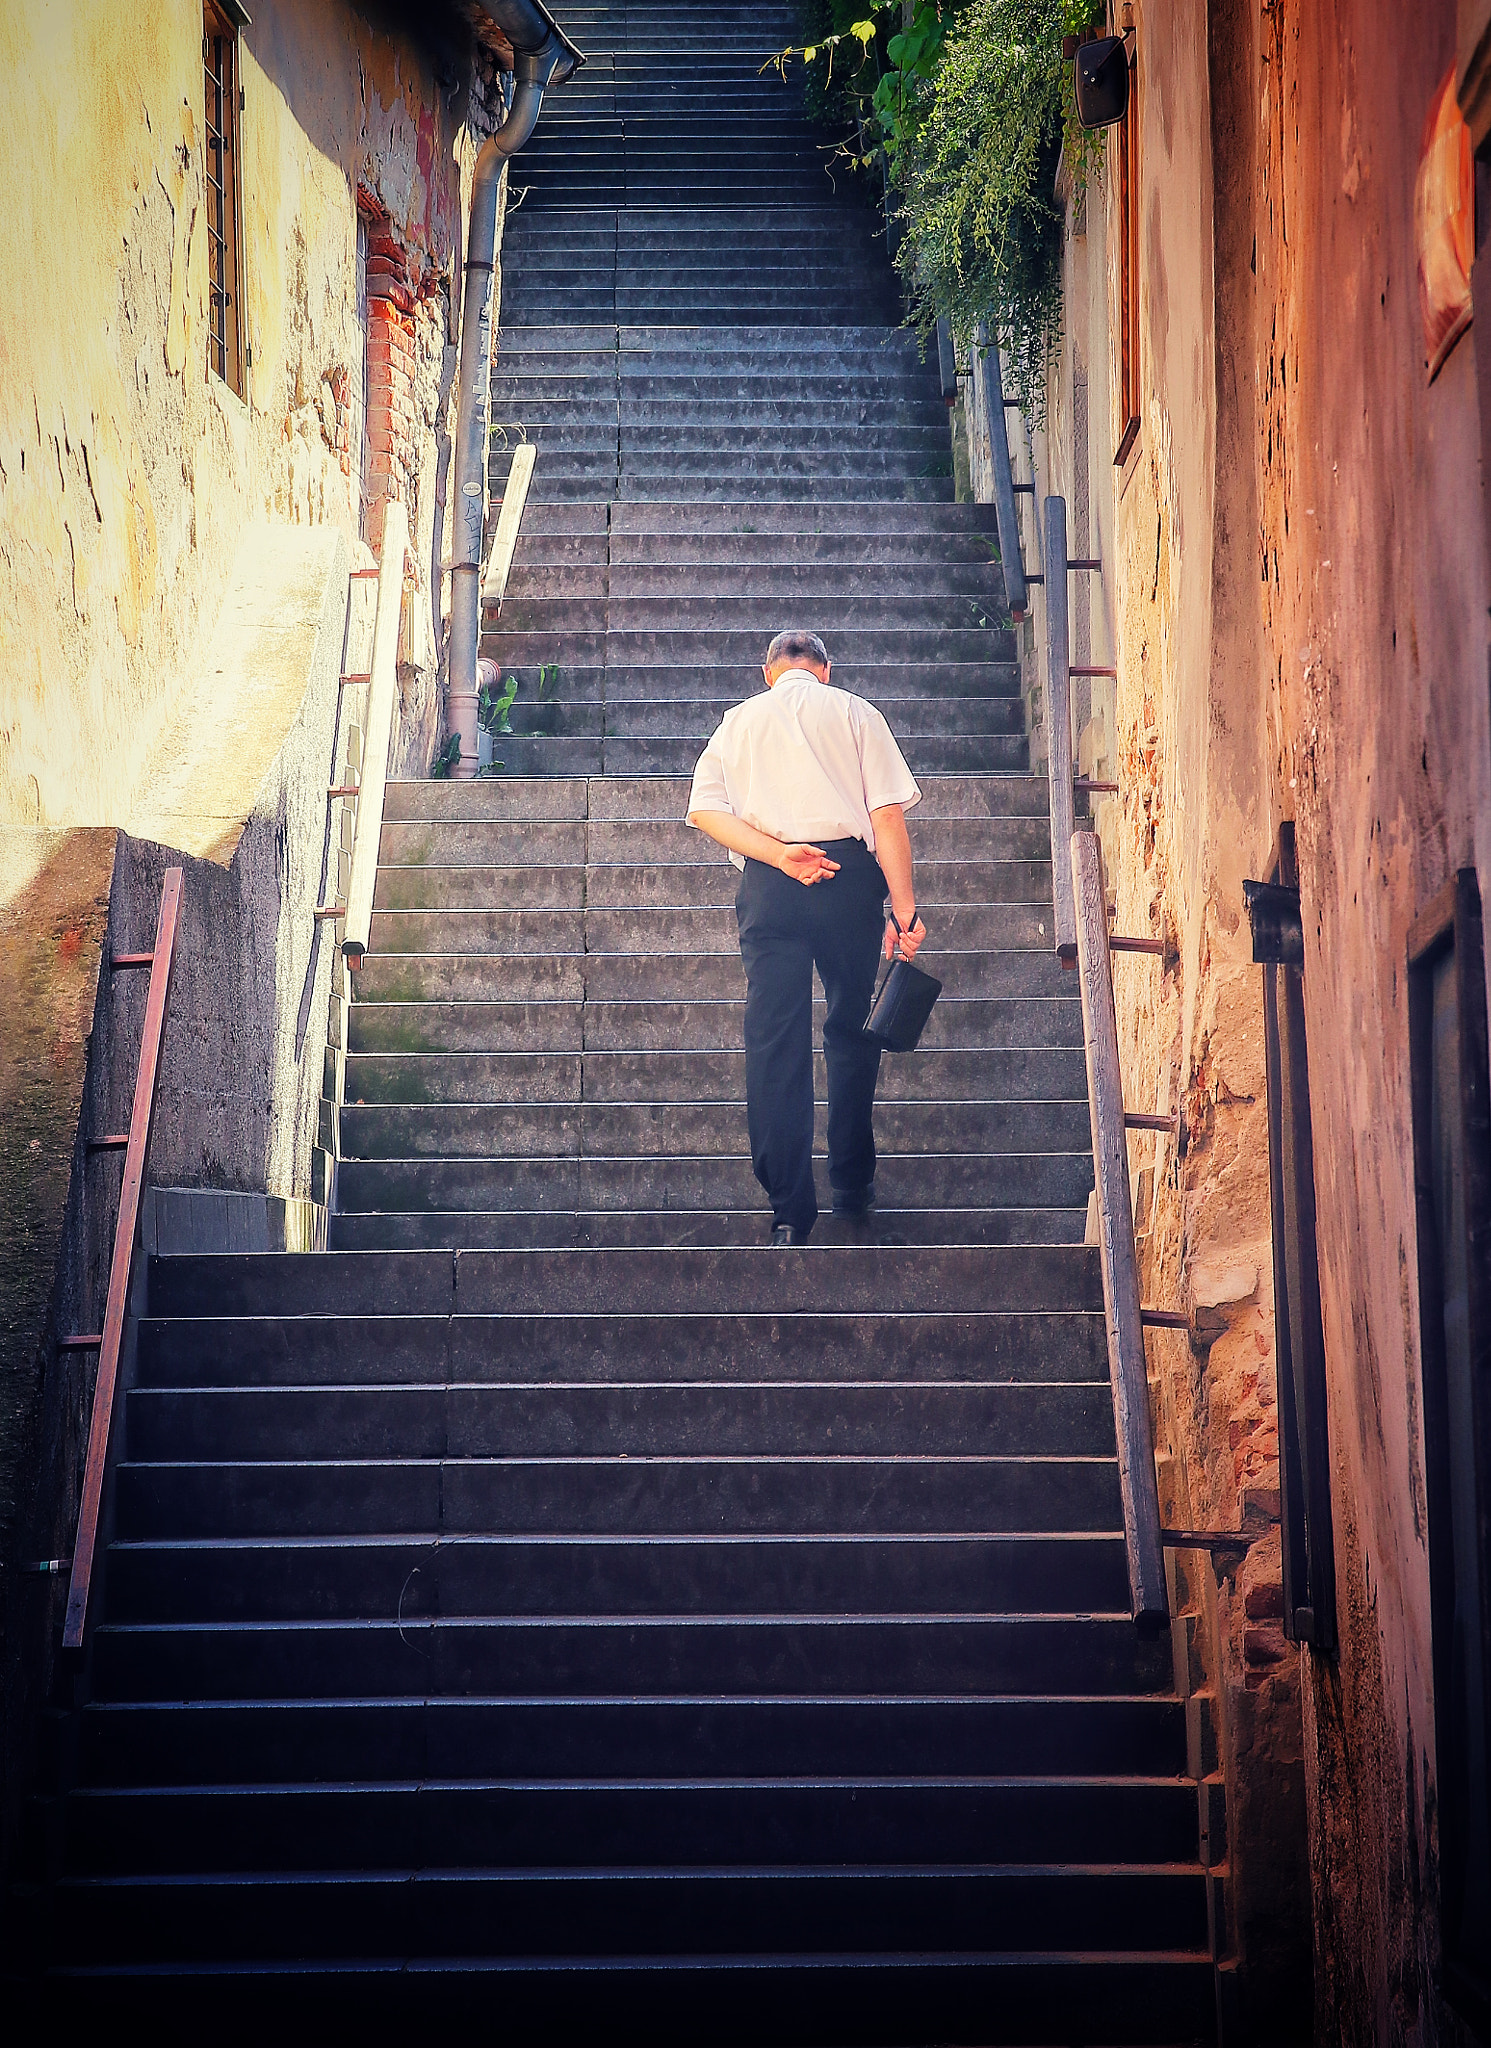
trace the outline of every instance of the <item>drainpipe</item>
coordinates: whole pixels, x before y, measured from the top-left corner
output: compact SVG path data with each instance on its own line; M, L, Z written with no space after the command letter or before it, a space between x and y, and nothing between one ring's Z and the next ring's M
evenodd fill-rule
M488 441L491 315L499 186L504 163L526 143L536 125L546 87L569 77L585 59L535 0L487 0L486 9L513 45L515 86L511 106L500 129L483 144L476 162L466 247L457 385L456 486L453 529L451 612L448 669L448 724L460 738L460 758L452 772L461 778L475 775L477 762L477 656L480 626L480 580Z

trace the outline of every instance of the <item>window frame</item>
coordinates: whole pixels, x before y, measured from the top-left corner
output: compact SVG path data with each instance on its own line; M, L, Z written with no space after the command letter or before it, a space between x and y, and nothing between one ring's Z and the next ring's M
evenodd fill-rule
M1277 1400L1279 1415L1282 1561L1285 1636L1327 1654L1338 1646L1333 1520L1330 1483L1328 1389L1319 1278L1313 1148L1302 967L1278 961L1264 961L1264 1010ZM1266 879L1275 886L1298 893L1299 881L1294 824L1281 823Z
M232 0L203 0L204 128L204 183L208 263L207 369L242 399L247 399L247 358L242 305L241 107L240 28L248 18Z
M1418 1274L1422 1428L1427 1501L1439 1818L1443 1989L1450 2002L1480 2027L1491 2025L1491 1971L1457 1953L1455 1933L1466 1852L1470 1761L1460 1717L1453 1656L1456 1583L1449 1439L1451 1428L1440 1233L1434 1195L1433 1122L1433 972L1448 950L1454 957L1472 1430L1478 1555L1484 1758L1491 1762L1491 1451L1491 1077L1488 1073L1484 924L1476 870L1460 869L1423 910L1410 929L1407 950L1410 1069ZM1491 1842L1491 1795L1481 1822Z

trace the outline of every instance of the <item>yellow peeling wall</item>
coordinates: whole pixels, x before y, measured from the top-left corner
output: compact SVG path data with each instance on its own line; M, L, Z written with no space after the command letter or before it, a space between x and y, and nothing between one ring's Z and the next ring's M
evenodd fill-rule
M412 42L376 32L342 0L259 0L241 45L244 311L251 361L246 404L207 371L202 12L195 0L125 9L97 0L32 0L0 10L0 473L0 822L47 828L130 821L140 806L152 748L211 632L244 522L265 516L358 529L358 417L363 341L357 318L356 211L359 185L380 202L430 274L453 270L472 146L428 59ZM427 562L431 487L415 534Z

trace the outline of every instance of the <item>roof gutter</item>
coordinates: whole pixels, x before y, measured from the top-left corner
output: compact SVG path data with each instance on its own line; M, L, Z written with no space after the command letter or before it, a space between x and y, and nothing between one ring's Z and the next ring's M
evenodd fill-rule
M500 129L483 144L476 161L466 246L457 390L456 481L448 674L448 726L460 739L460 757L451 774L471 778L477 767L477 664L480 623L480 585L490 398L491 315L499 189L503 166L531 138L547 87L564 81L586 60L537 0L485 0L485 10L513 44L515 87L510 109Z

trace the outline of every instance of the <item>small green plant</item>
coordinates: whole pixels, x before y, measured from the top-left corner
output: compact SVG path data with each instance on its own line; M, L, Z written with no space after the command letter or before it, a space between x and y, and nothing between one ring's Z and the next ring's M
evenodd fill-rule
M540 666L537 687L537 696L540 701L546 700L552 690L557 688L561 670L556 663L545 663Z
M517 675L508 675L499 693L490 682L483 681L478 692L478 723L490 734L512 735L513 730L510 718L511 708L519 687Z
M430 770L430 779L448 779L460 759L461 747L460 735L452 732L434 757Z

